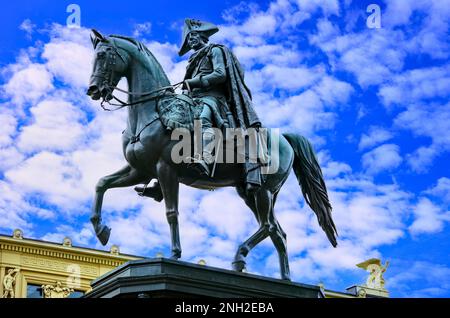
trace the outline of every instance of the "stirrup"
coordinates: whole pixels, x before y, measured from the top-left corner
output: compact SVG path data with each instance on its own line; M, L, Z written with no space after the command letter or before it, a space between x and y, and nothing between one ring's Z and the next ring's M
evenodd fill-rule
M192 162L188 164L188 166L193 168L196 170L201 174L203 174L209 177L210 177L210 170L208 165L200 156L198 157L189 157L189 158Z

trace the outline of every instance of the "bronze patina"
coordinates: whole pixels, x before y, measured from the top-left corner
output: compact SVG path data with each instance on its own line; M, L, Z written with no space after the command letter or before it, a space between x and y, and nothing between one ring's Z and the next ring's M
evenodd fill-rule
M109 240L110 228L102 223L101 214L103 198L106 191L112 188L137 186L136 190L143 195L152 197L157 200L164 200L167 219L170 227L172 252L171 259L181 258L181 249L178 220L179 182L200 189L234 187L239 195L254 214L259 224L257 231L237 248L232 267L239 272L245 268L245 258L252 248L269 236L279 255L281 278L289 280L290 276L285 233L277 220L274 209L278 194L293 168L299 182L306 202L317 215L318 221L333 246L337 245L336 237L337 233L331 214L331 207L322 173L313 148L309 141L302 136L294 134L279 134L277 152L270 157L279 163L275 172L261 176L261 164L246 160L242 163L214 163L214 176L210 170L213 157L209 147L212 128L263 129L252 103L250 91L245 84L243 70L234 54L225 46L208 42L209 37L219 29L213 24L197 20L186 19L180 56L193 49L195 53L190 57L185 78L181 83L185 94L176 94L161 66L150 51L140 42L132 38L115 35L106 37L93 29L92 41L95 51L94 65L87 94L95 100L103 99L102 104L116 98L119 108L126 108L128 112L127 126L122 137L123 151L127 164L117 172L101 178L97 183L91 220L98 238L104 246ZM174 127L190 127L196 117L201 123L203 151L193 158L191 163L175 163L171 155L172 149L178 142L171 139L170 129ZM114 96L113 91L123 76L129 83L128 100L124 102ZM146 187L154 178L158 182L152 187ZM188 121L182 122L182 117L190 117Z

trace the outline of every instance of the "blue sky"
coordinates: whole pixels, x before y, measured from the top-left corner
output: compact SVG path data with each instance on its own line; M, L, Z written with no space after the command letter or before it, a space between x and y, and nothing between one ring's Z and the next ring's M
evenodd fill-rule
M332 249L311 211L305 205L295 178L291 175L279 197L275 212L287 233L292 275L295 281L316 284L322 281L328 289L343 290L354 283L363 283L367 274L354 264L376 256L391 263L386 275L387 287L394 297L450 297L449 223L450 219L450 176L448 165L450 146L450 80L449 1L428 0L412 1L334 1L279 0L254 2L226 1L154 1L150 3L134 1L75 1L81 7L81 27L66 27L68 1L16 1L3 5L0 26L0 233L8 234L18 227L29 237L61 242L64 236L70 236L76 245L100 248L89 223L90 208L97 179L118 169L124 164L119 136L125 125L125 112L103 113L98 104L85 96L92 56L88 30L94 27L103 33L135 36L146 44L159 60L173 83L182 79L187 57L179 58L177 52L184 18L191 17L216 23L221 30L211 40L231 47L246 69L246 80L253 93L255 106L265 125L302 134L310 139L318 152L333 204L335 221L340 234L338 249ZM238 244L256 230L256 222L232 189L205 192L183 187L180 196L180 223L184 260L196 262L202 257L211 265L228 268ZM111 190L105 197L104 218L113 229L110 244L119 244L122 252L152 257L159 252L169 255L169 235L163 205L137 197L131 188ZM265 241L251 252L248 264L249 272L278 277L278 263L271 241ZM368 28L366 7L373 3L381 7L381 28Z

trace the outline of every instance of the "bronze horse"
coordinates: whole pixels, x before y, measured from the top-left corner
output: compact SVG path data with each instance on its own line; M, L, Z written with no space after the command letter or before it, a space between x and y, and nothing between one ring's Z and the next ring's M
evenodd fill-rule
M160 184L166 209L166 216L170 227L171 239L171 258L180 259L181 253L178 219L179 182L200 189L226 187L235 187L237 192L254 214L259 224L259 229L249 238L238 247L233 263L233 270L242 271L245 266L245 258L251 249L266 238L270 237L279 255L281 279L290 280L286 235L277 220L274 211L277 195L293 168L301 187L305 200L317 216L319 223L333 246L337 245L336 237L337 233L331 214L331 209L324 180L312 146L306 138L293 134L279 135L278 168L275 173L267 174L260 190L252 194L246 193L242 172L242 164L217 164L214 178L196 174L184 164L175 164L171 158L171 150L177 141L171 140L171 134L161 122L156 107L159 95L159 88L170 87L170 83L161 66L149 50L140 42L134 39L115 35L105 37L93 29L92 41L95 51L93 69L87 94L96 101L102 98L104 102L113 99L112 92L121 78L126 77L130 91L127 103L121 102L128 110L127 126L122 138L123 151L127 164L119 171L101 178L95 187L95 197L91 219L97 236L104 246L108 241L111 229L102 223L101 211L104 194L108 189L146 184L156 178ZM152 92L145 98L138 92Z

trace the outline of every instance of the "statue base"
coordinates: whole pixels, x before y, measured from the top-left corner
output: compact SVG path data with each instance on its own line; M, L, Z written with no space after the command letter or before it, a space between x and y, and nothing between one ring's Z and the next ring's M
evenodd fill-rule
M91 283L92 291L86 294L83 298L173 298L177 297L194 298L206 297L211 298L228 298L247 297L264 298L268 297L299 298L323 298L324 294L319 286L309 285L233 271L162 258L154 258L127 262L108 273L98 278Z
M376 289L365 286L355 285L346 289L348 293L349 293L357 297L368 298L387 298L389 297L389 293L387 290L383 289Z

